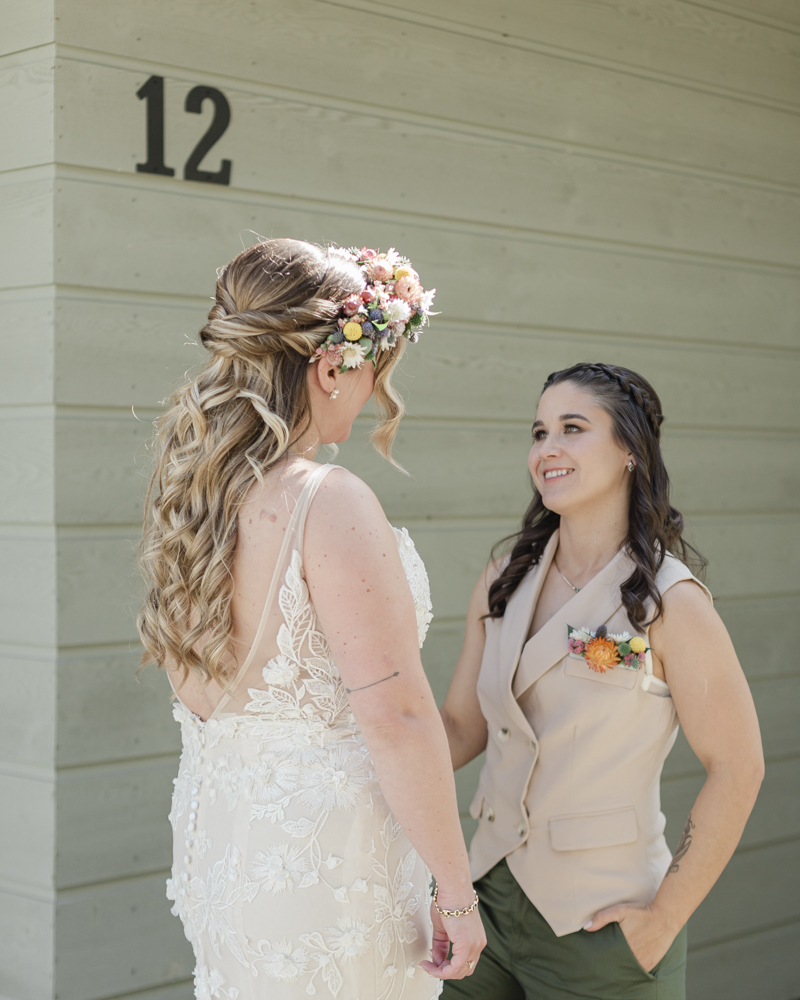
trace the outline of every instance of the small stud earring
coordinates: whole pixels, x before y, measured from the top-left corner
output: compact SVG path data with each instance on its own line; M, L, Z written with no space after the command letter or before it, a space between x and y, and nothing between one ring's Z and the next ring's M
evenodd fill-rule
M627 468L629 472L633 472L635 468L635 464L632 460L627 464Z
M335 388L330 394L330 399L333 400L337 397L339 393L339 389Z

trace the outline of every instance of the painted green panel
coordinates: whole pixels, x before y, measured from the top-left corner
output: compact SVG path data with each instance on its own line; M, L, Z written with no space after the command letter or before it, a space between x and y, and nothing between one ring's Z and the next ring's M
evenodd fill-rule
M743 848L791 837L800 837L800 756L786 760L779 760L768 764L759 796L742 837L741 844ZM661 798L663 811L667 817L666 837L673 851L677 845L687 817L704 781L704 775L662 782Z
M15 55L0 57L0 134L6 139L0 147L0 171L13 170L52 162L54 158L54 55L52 51L35 50ZM7 28L6 19L3 15L3 34Z
M54 513L54 463L53 418L51 408L5 407L0 410L0 521L8 523L45 523L52 521Z
M724 940L733 934L737 936L800 920L800 839L742 852L733 857L716 884L689 922L689 936L694 947Z
M25 646L50 646L54 644L56 627L55 614L55 537L52 528L34 527L0 527L0 564L3 568L0 578L0 643L14 643Z
M6 773L0 764L0 800L4 804L0 813L0 882L14 882L32 892L52 890L55 841L54 773L33 775Z
M58 766L63 767L130 759L144 756L177 753L180 747L180 730L172 717L170 688L165 673L149 667L137 674L140 647L132 642L129 649L79 649L60 654L58 668Z
M54 38L54 0L3 0L2 9L3 30L0 36L0 53L4 54L32 48L52 42Z
M172 830L167 818L170 807L172 784L178 769L177 756L90 767L83 767L60 772L57 789L57 819L58 853L55 882L59 888L96 882L170 868L172 859Z
M574 155L574 151L521 144L515 137L505 141L469 134L462 126L450 130L439 121L424 125L369 112L344 114L313 101L285 100L229 85L225 89L235 120L246 120L247 128L230 128L216 145L213 156L229 158L235 165L234 185L239 190L349 204L503 226L511 222L519 229L734 257L799 264L800 254L796 233L800 225L800 204L794 192L732 184L729 180L643 165ZM151 72L66 60L59 60L59 87L82 95L81 102L67 102L59 112L58 162L133 175L141 150L142 106L132 99ZM170 162L181 162L189 155L199 136L197 120L181 111L193 81L165 76L165 117L170 123ZM387 185L382 171L352 171L345 157L336 157L327 170L318 169L334 149L355 149L367 134L379 132L382 157L403 160L403 170L394 183ZM526 196L509 205L508 191L526 191ZM271 136L268 144L253 143L253 134Z
M4 997L8 1000L51 1000L54 994L53 943L53 905L46 897L36 898L28 897L2 889L0 893L0 980Z
M55 697L56 677L54 652L16 647L0 647L0 689L4 693L0 703L0 763L40 768L52 768L55 757L56 728L55 723Z
M65 645L85 645L95 643L112 643L136 640L135 618L141 602L142 585L135 562L135 551L141 529L123 528L60 529L58 539L58 643Z
M800 674L753 682L751 690L758 715L765 756L768 762L773 758L789 756L797 757L800 752L800 732L797 726L797 706L800 702ZM664 767L664 777L674 777L702 773L703 769L681 731Z
M463 640L464 628L462 622L437 622L435 619L430 628L421 653L423 664L437 702L441 706L447 693L452 675L456 665Z
M3 238L0 242L0 289L15 289L26 286L51 284L53 277L53 182L50 176L50 168L35 168L30 171L0 175L0 211L4 224Z
M359 208L346 211L336 206L235 191L223 194L183 189L179 198L165 180L152 182L136 176L115 175L112 182L98 186L66 174L60 178L56 214L56 272L59 283L118 290L206 296L213 292L215 270L242 249L243 233L263 232L345 244L397 245L411 257L426 281L440 290L437 306L447 315L490 324L490 330L476 330L484 340L494 324L509 322L541 326L547 322L546 311L539 311L536 293L545 276L536 272L543 257L552 257L544 269L549 275L565 254L558 247L574 248L586 255L608 254L662 258L696 266L727 269L727 285L735 283L737 274L762 269L747 251L746 259L729 261L669 252L658 248L617 246L613 243L454 220L429 221L384 209ZM585 318L581 325L597 330L601 318L594 310L592 298L556 310L553 296L558 287L583 285L584 295L593 294L597 270L607 270L614 287L630 272L650 269L616 260L593 265L585 278L572 277L577 262L573 251L571 268L561 273L547 295L555 325L570 328L571 314ZM711 270L711 289L695 275L687 291L701 299L714 295L726 282ZM608 288L598 293L612 315L625 316L630 308ZM645 298L666 298L665 288L633 294L633 309ZM794 297L795 270L767 270L793 283L782 294ZM486 359L488 372L509 360L501 352ZM669 314L688 314L686 304L671 304ZM667 326L663 318L650 317L644 327ZM92 224L94 212L106 218L103 228ZM697 335L705 340L709 335L694 318ZM779 321L796 330L796 317ZM672 336L685 338L687 330L679 327ZM759 333L765 323L757 320Z
M68 524L96 524L101 523L132 524L141 523L146 492L152 463L149 445L153 436L152 420L138 418L129 409L114 413L60 412L55 424L56 521Z
M767 597L760 599L724 599L716 602L716 607L728 629L745 672L751 681L761 677L783 674L795 674L800 672L797 651L800 647L800 595L794 594L784 597Z
M724 3L699 7L671 0L635 0L625 3L586 3L581 0L537 0L537 4L521 4L515 0L503 0L488 6L480 0L437 0L434 6L424 0L406 0L402 8L412 14L435 15L437 25L450 22L454 31L464 26L484 29L488 38L509 39L508 44L552 45L559 50L643 69L649 72L729 88L735 79L737 90L794 103L797 99L798 53L792 36L750 19L744 25L734 16L745 8L757 9L774 7L797 20L797 8L793 0L784 0L731 4L727 15Z
M463 417L531 421L536 400L549 373L582 361L602 361L630 367L650 379L658 393L669 425L696 427L798 430L800 426L800 410L796 405L796 386L800 376L800 355L787 352L778 359L770 352L699 344L670 344L602 335L589 336L569 333L538 333L460 326L452 321L440 321L421 340L419 350L408 350L398 383L404 386L409 412L416 416L444 418Z
M0 398L5 406L48 404L53 400L53 328L54 306L52 292L49 288L30 292L0 292L0 348L5 362L0 368Z
M192 980L188 980L167 986L134 993L125 994L123 998L115 998L115 1000L195 1000L195 994Z
M800 994L800 950L797 946L800 924L795 921L783 927L773 928L708 948L692 949L690 936L690 950L687 967L687 1000L788 1000L796 1000Z
M722 4L733 12L740 14L747 12L759 17L774 19L778 22L783 21L786 28L792 25L800 28L800 9L795 0L721 0Z
M330 96L331 100L365 100L375 108L400 106L409 118L425 115L479 129L502 130L576 145L583 154L588 147L742 174L791 182L797 178L798 144L788 116L764 106L661 83L640 74L496 44L461 32L434 30L424 24L392 21L384 4L374 14L362 8L295 0L290 6L273 0L231 15L233 0L182 0L165 7L152 0L119 10L113 21L103 16L102 0L70 0L59 5L59 42L125 56L163 67L190 67L192 80L201 65L204 72ZM359 62L358 88L340 66L343 51L381 52L383 58ZM329 153L324 162L326 169L347 161ZM395 92L391 81L403 78L402 97ZM391 31L392 45L386 46L387 31Z
M192 950L185 938L180 920L169 913L170 904L165 897L165 872L81 889L62 890L58 896L56 911L56 987L59 1000L95 1000L187 980L195 964Z

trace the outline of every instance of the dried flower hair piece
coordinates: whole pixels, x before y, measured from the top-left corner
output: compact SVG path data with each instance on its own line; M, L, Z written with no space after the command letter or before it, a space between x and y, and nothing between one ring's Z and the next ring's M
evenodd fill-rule
M614 667L637 671L645 662L646 653L650 650L642 636L633 636L627 632L619 634L609 633L604 625L594 630L567 626L569 653L573 657L585 660L590 669L601 674Z
M310 363L323 359L341 371L361 367L366 360L376 364L379 352L394 348L402 336L414 344L431 315L435 289L423 291L418 275L407 258L399 255L393 248L385 253L366 248L333 249L332 251L361 266L368 284L362 293L350 295L342 304L342 314L337 321L337 330L329 336L310 359Z

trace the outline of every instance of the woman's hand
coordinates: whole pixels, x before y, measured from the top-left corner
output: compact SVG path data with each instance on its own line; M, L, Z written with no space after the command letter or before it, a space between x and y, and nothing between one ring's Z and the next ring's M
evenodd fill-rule
M618 922L625 938L635 958L646 972L650 972L662 960L678 933L659 911L655 910L651 904L619 904L599 911L591 921L584 926L584 930L595 932L610 923Z
M462 979L474 972L480 954L486 944L486 936L477 910L470 914L453 918L443 918L431 903L431 916L433 927L432 961L421 961L420 966L431 976L441 979ZM452 942L452 958L447 957Z

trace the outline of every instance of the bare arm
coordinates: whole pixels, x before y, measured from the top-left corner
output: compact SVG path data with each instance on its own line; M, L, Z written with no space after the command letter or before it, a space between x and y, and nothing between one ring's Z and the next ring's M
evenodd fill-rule
M597 915L591 929L618 919L636 956L646 969L656 966L678 932L714 885L734 852L757 797L764 770L759 727L750 691L725 627L700 588L688 581L676 585L664 595L664 617L652 626L650 636L654 655L660 660L687 740L707 771L707 777L686 822L670 868L653 902L647 908L613 907ZM623 916L609 914L622 910Z
M306 574L311 596L349 696L352 711L362 731L390 809L437 880L440 905L453 910L467 906L473 899L472 882L457 810L454 780L445 733L420 658L415 611L394 535L376 498L360 480L341 469L327 475L309 512L304 548ZM452 967L439 952L441 978L458 978L466 972L466 960L476 961L486 939L476 913L445 922L453 947Z
M449 743L453 769L458 770L479 755L486 747L488 736L487 725L481 710L477 694L477 685L485 644L485 624L483 617L488 611L488 589L498 573L498 564L492 563L480 576L473 591L468 608L464 639L461 652L441 714Z

